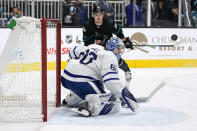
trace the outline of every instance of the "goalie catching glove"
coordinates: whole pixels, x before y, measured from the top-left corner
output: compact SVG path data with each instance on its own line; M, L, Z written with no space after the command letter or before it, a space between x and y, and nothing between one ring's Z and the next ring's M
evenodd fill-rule
M126 37L126 40L124 41L123 42L126 48L135 49L133 48L133 44L130 40L129 37Z

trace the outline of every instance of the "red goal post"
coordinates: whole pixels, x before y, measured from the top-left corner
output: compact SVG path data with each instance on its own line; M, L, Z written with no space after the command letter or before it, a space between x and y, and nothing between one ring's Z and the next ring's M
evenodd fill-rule
M41 28L42 52L42 97L43 97L42 101L43 105L43 112L44 118L43 116L43 121L47 121L47 22L51 22L56 23L56 87L56 107L59 107L61 103L61 84L60 80L61 74L61 24L59 19L51 19L43 18L41 21Z

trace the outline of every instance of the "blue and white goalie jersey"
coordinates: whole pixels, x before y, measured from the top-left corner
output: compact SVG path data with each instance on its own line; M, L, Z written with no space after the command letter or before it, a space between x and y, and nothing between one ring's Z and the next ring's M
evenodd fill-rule
M105 85L107 88L111 86L116 86L117 88L113 88L116 90L110 89L110 91L116 93L118 87L122 90L122 85L119 79L118 70L118 61L116 57L113 53L113 52L100 49L93 47L80 46L76 46L70 50L69 55L69 61L62 75L65 79L75 82L88 82L97 80L101 80Z

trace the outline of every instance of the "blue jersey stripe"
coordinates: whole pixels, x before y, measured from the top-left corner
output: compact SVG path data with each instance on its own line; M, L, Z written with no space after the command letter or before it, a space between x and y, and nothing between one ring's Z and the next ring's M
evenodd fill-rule
M77 59L77 54L76 56L75 50L77 46L75 46L73 50L73 55L74 53L75 57L74 59Z
M111 80L119 80L119 78L112 78L104 80L104 83Z
M72 60L73 58L71 57L70 50L69 52L69 56Z
M109 72L102 76L103 79L106 75L111 74L117 74L117 72Z
M93 80L95 80L95 78L89 76L77 75L71 73L65 70L64 69L64 73L69 76L75 78L85 78Z

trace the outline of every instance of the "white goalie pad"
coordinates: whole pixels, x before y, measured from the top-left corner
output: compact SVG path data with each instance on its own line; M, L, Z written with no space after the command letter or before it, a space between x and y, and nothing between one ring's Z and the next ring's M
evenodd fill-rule
M106 93L104 94L91 94L86 96L86 101L87 101L89 105L88 107L91 112L92 115L103 115L115 113L119 112L120 108L120 103L116 101L116 98L110 93Z

